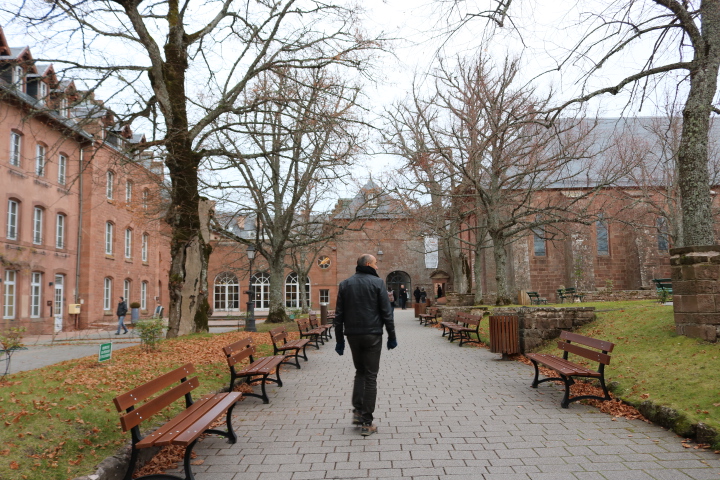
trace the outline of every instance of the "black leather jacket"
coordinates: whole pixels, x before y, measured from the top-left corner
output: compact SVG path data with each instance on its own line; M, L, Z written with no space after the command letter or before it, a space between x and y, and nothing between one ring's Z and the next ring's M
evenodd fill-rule
M384 325L390 339L396 338L393 316L393 312L383 280L376 276L366 273L359 272L340 283L336 305L334 324L338 338L341 339L343 335L382 335Z

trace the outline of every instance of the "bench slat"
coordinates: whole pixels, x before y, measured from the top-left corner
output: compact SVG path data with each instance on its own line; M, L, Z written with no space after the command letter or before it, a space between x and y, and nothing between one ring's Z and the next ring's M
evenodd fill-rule
M199 386L199 381L197 377L193 377L151 400L128 413L122 416L120 420L124 432L138 425L144 420L154 415L175 401Z
M216 394L205 404L203 409L201 409L189 418L177 425L177 433L170 435L166 434L155 442L155 446L162 446L171 444L178 445L188 445L205 432L218 418L222 414L233 404L239 400L242 394L238 392L230 392L223 394Z
M568 340L572 342L577 343L604 351L609 353L613 351L614 344L610 342L588 337L575 333L567 331L562 331L560 337L561 340Z
M165 435L170 434L169 438L180 433L181 423L190 424L202 413L203 409L210 406L209 403L215 394L207 394L196 401L188 408L182 411L155 430L147 434L141 441L136 444L136 448L148 448L156 445L157 441Z
M150 381L145 384L117 397L113 400L118 412L122 412L135 405L145 400L154 394L195 373L195 369L193 364L189 363L180 367Z
M584 367L550 354L531 354L526 355L527 358L533 359L562 374L568 376L584 376L601 377L600 373Z
M609 355L582 347L574 344L563 342L558 342L558 346L560 349L579 356L607 365L609 365L611 357Z
M243 376L247 374L267 374L269 373L286 359L286 355L275 355L277 356L264 357L255 361L237 373L237 376Z

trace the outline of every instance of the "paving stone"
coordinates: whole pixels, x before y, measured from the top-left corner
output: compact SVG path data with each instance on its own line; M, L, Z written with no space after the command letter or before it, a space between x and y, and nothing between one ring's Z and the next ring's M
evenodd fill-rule
M601 480L616 479L703 480L720 478L720 459L711 452L684 449L674 433L638 420L613 419L591 407L574 403L567 409L560 408L561 387L545 383L538 390L529 387L533 374L532 368L518 362L497 362L498 356L478 347L459 347L442 338L438 329L420 327L410 311L396 311L396 325L400 347L382 353L376 414L379 433L364 439L351 423L352 356L336 356L333 342L310 352L310 360L297 369L283 369L283 388L270 388L270 405L251 399L243 401L234 411L233 419L239 437L236 445L210 436L197 444L195 451L204 462L196 471L197 480L306 480L344 478L362 479L407 478L414 480L448 479L497 480Z

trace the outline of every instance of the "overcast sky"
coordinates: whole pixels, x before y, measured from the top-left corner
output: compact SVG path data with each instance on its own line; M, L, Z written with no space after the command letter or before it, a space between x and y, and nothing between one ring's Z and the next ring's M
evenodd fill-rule
M462 18L462 11L449 12L447 5L437 0L362 0L361 4L365 11L364 24L371 34L382 32L395 40L388 43L392 50L378 62L374 82L368 82L367 98L375 116L374 121L380 127L379 117L386 105L403 98L407 95L413 78L421 79L436 64L437 54L447 58L476 55L481 49L501 62L506 54L521 55L525 66L523 80L545 90L554 88L559 102L578 95L583 90L582 75L589 63L580 62L566 65L561 71L553 71L587 30L590 24L583 22L589 12L599 12L608 7L608 2L599 0L584 0L569 2L554 0L514 0L512 11L514 28L496 29L490 36L482 19L471 21L452 36L447 35L448 18L451 22ZM637 103L628 108L628 95L623 93L614 97L605 95L590 102L588 112L602 116L637 115L647 116L656 115L667 93L677 82L671 81L650 90L647 101L641 106ZM647 56L647 44L631 49L625 49L617 59L607 64L584 88L591 89L607 86L637 70ZM12 46L29 44L34 52L40 52L45 47L52 47L57 55L63 55L63 43L53 45L52 39L33 39L23 34L20 25L9 25L11 18L0 18ZM369 158L366 167L358 169L358 177L368 176L368 169L377 178L394 168L395 160L387 155ZM477 0L462 4L470 13L491 4L492 0ZM78 55L75 51L67 51L65 55ZM101 91L98 97L108 99ZM20 0L8 0L18 4Z

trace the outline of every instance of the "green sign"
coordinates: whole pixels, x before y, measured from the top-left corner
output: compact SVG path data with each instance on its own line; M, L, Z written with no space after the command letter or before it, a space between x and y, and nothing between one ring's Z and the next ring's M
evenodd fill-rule
M98 361L101 362L106 361L111 359L112 349L112 343L105 343L100 345Z

